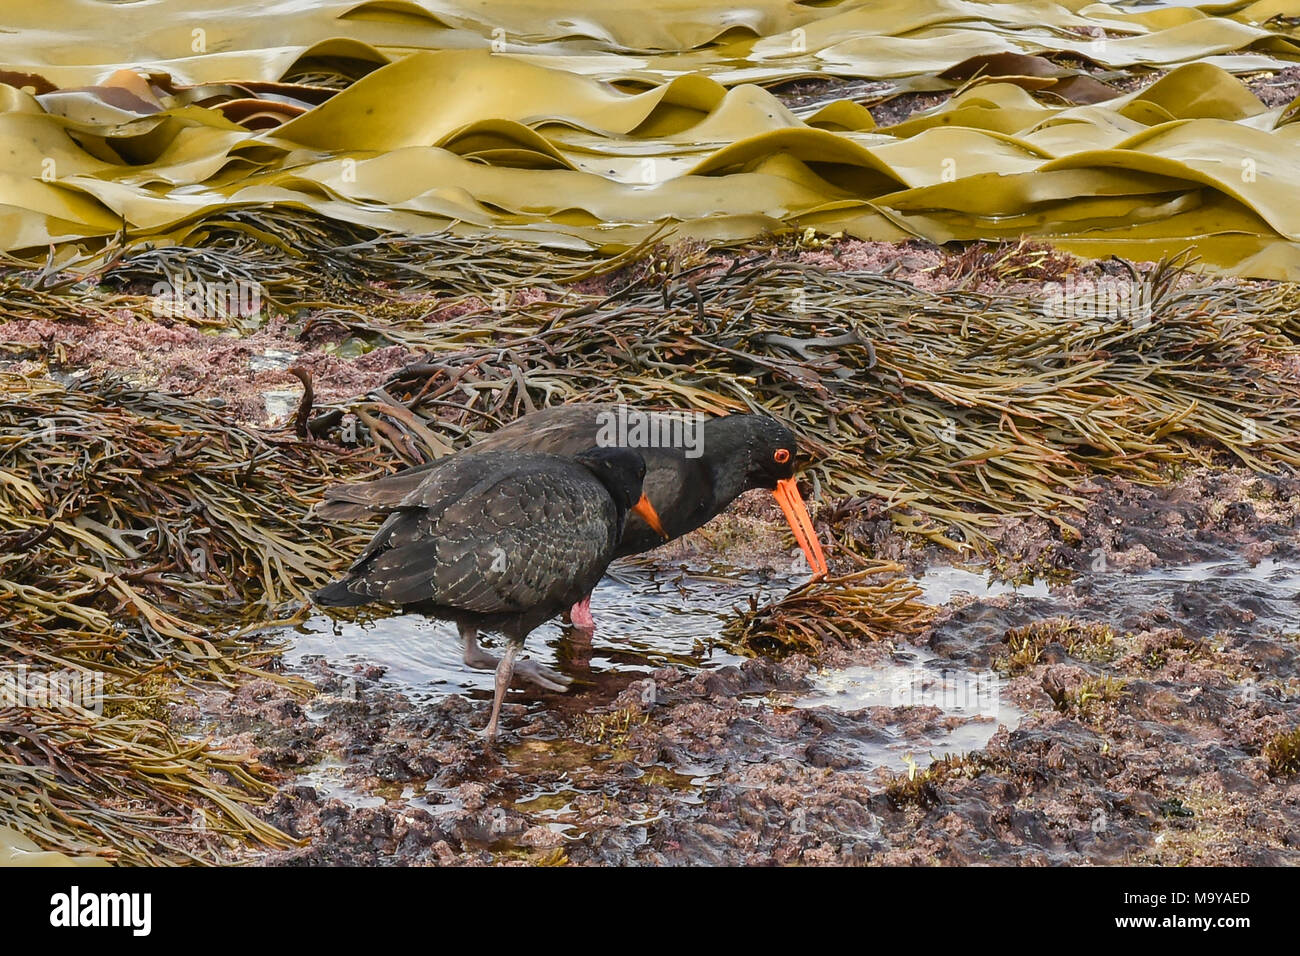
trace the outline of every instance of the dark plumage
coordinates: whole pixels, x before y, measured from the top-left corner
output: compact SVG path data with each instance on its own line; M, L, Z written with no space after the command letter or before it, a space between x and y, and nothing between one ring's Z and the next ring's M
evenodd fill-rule
M792 432L770 416L754 414L704 418L697 432L676 435L689 440L656 447L646 441L647 436L672 435L672 416L681 419L681 413L645 411L614 404L582 404L549 408L524 416L473 446L472 451L513 450L572 455L594 445L625 444L638 450L646 462L645 493L661 519L670 540L704 525L745 491L761 487L774 492L815 575L825 574L825 560L793 481L797 445ZM431 476L457 459L459 454L370 482L330 488L315 513L322 518L353 518L387 511ZM614 557L639 553L658 546L664 540L636 515L630 518ZM616 428L621 416L626 427L629 418L644 417L629 423L647 425L638 437L633 427Z
M641 494L646 464L635 451L589 447L573 457L495 449L475 449L444 460L384 507L390 515L344 578L317 591L314 597L321 605L354 606L378 600L457 622L466 643L466 663L497 668L497 693L487 735L494 740L501 701L512 675L518 649L530 631L590 593L615 555L628 513L635 512L652 526L659 520ZM500 663L477 648L478 630L500 631L511 641ZM563 689L567 679L532 662L521 662L521 673L546 686Z

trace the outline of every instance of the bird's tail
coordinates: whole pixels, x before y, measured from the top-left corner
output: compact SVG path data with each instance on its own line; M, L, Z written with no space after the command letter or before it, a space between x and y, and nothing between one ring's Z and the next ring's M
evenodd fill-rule
M310 512L311 517L318 520L343 520L362 519L375 515L381 515L389 513L397 508L400 496L390 495L391 500L385 500L372 489L368 489L363 485L341 485L329 487L325 490L324 499L314 505Z
M323 499L312 508L311 516L319 520L355 519L390 513L400 508L404 498L418 488L432 469L449 460L444 458L390 475L364 482L336 485L325 488Z
M349 589L350 578L345 578L328 585L314 592L312 596L315 603L322 606L347 607L359 606L367 603L371 600L369 596L357 593Z
M349 502L339 499L327 499L316 504L311 510L311 517L320 520L346 520L364 518L375 512L366 504Z

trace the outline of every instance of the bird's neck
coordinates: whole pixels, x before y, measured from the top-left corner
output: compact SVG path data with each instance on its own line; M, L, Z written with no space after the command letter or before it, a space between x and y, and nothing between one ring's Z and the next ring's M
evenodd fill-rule
M608 479L604 473L592 470L592 474L608 492L616 511L616 517L615 528L622 528L631 509L632 502L628 500L626 490L619 487Z
M703 446L706 450L710 481L716 505L722 509L746 490L746 456L742 454L746 436L739 427L738 417L715 419L705 425Z

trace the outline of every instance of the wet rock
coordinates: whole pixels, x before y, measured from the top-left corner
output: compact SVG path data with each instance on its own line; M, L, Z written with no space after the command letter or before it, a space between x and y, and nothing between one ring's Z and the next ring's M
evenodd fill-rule
M1238 651L1256 666L1257 671L1280 677L1295 677L1300 661L1300 645L1290 644L1277 640L1251 639L1232 640L1230 645L1232 649Z
M822 741L818 740L809 744L805 751L805 758L811 766L820 768L845 769L859 766L861 761L850 744L838 741Z
M1191 716L1189 710L1172 687L1141 680L1130 681L1126 687L1125 712L1138 718L1163 722L1175 719L1185 719Z
M1086 514L1075 516L1083 542L1058 541L1053 525L1028 521L1006 531L1007 575L1029 562L1081 569L1046 597L1015 594L960 600L946 606L918 644L954 668L1004 667L1007 630L1059 615L1112 626L1114 640L1076 643L1055 633L1007 679L1002 694L1005 728L944 771L930 764L932 741L978 722L937 707L796 708L813 668L881 668L901 658L887 643L710 669L685 663L604 675L566 695L513 698L505 748L491 755L475 735L487 717L482 695L458 694L417 702L375 683L378 672L319 661L311 720L283 703L287 695L273 683L234 694L226 725L237 748L256 749L267 764L307 767L322 754L343 761L350 802L287 784L266 808L267 819L310 841L309 848L272 855L272 862L480 864L570 860L574 864L1141 864L1297 862L1300 781L1270 778L1262 749L1275 735L1300 722L1295 680L1300 647L1277 622L1300 621L1300 606L1258 574L1181 579L1166 572L1172 563L1295 555L1298 500L1291 476L1259 481L1233 471L1214 476L1195 470L1165 489L1095 479ZM909 771L871 759L892 747L907 747L926 782L924 800L890 798ZM914 560L917 548L899 541L887 522L864 512L848 519L859 534ZM1111 557L1104 573L1091 568L1098 544Z
M444 840L444 835L432 816L425 810L418 808L412 808L396 816L392 831L393 838L396 844L395 855L414 855Z
M1258 523L1258 519L1253 505L1248 501L1235 501L1227 504L1219 521L1220 528L1229 528L1234 525L1244 526L1248 528Z
M374 774L382 780L392 782L408 780L413 779L414 775L411 769L397 754L390 753L379 756L372 766Z

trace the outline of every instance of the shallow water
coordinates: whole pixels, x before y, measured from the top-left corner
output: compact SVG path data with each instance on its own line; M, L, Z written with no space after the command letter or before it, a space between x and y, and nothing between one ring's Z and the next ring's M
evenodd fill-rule
M604 672L647 673L671 663L705 670L744 661L716 644L717 637L736 607L744 605L752 594L764 602L783 595L795 582L748 572L709 576L630 565L614 567L593 593L592 607L598 628L590 646L566 639L565 630L555 621L535 630L525 644L525 655L575 677L575 688ZM301 669L311 656L321 655L334 664L377 665L386 669L382 683L417 701L427 701L447 694L464 693L480 698L492 696L493 672L468 669L462 662L460 641L454 625L413 614L401 614L362 624L340 622L320 614L299 627L283 660L289 670ZM489 634L480 640L485 647L499 646L499 639Z
M1282 561L1267 557L1253 566L1243 560L1225 561L1209 561L1167 568L1155 568L1139 576L1147 580L1190 581L1252 581L1266 585L1266 591L1285 591L1300 592L1300 562Z
M616 565L596 589L592 604L598 631L588 646L554 622L536 630L526 644L526 654L575 678L568 702L587 684L616 675L643 675L669 663L691 670L709 670L745 662L716 643L725 623L754 596L762 603L778 598L800 581L740 569L707 575L634 564ZM811 675L812 691L791 702L797 708L824 708L837 714L828 742L860 771L906 771L910 764L925 768L933 759L983 748L1002 723L1014 729L1023 715L1003 696L1003 682L993 673L966 670L923 649L903 645L884 666L827 670ZM360 624L318 616L296 629L284 659L287 670L308 673L317 656L344 672L376 665L385 669L378 683L421 705L455 693L486 701L492 696L493 674L465 667L455 626L410 613ZM546 782L526 787L508 805L511 811L569 840L582 839L584 815L574 802L591 793L622 789L601 778L611 749L570 740L528 737L503 748L503 761L522 780L540 777ZM626 784L652 783L671 792L670 802L683 806L699 806L723 779L724 758L691 758L679 753L669 762L631 769ZM379 806L386 800L348 784L346 764L330 758L312 769L301 781L354 808ZM429 781L406 785L386 796L439 817L461 809L457 791ZM930 594L963 590L975 593L1002 593L972 572L938 569L931 576ZM938 708L932 718L903 726L898 723L855 717L854 712L870 708ZM509 839L493 837L492 826L505 824L500 805L487 814L482 844L496 850L510 847ZM555 695L542 695L526 688L512 691L512 699L526 702L531 713L556 705ZM768 759L803 759L801 750L773 742L779 748ZM307 712L314 718L325 717L335 700L321 698ZM757 694L745 703L763 707L773 703L766 694ZM633 830L650 820L626 824Z
M1043 615L1096 612L1100 610L1118 618L1158 608L1171 608L1194 618L1198 605L1203 605L1207 613L1199 628L1195 619L1183 622L1195 631L1251 629L1262 626L1286 630L1300 629L1300 562L1266 558L1253 565L1241 557L1225 561L1207 561L1135 571L1117 568L1074 575L1067 583L1040 579L1019 586L994 581L985 574L956 567L938 566L927 569L917 579L924 602L937 606L947 604L960 595L982 600L1001 597L1034 601L1034 610ZM1223 613L1235 608L1241 612L1238 623L1224 618Z
M1285 632L1300 631L1300 562L1276 560L1267 558L1253 565L1243 559L1199 563L1153 569L1138 573L1125 572L1095 573L1079 583L1081 589L1089 589L1100 598L1100 602L1130 615L1149 608L1166 611L1191 632L1206 636L1221 632L1247 634L1269 629Z
M343 761L332 758L327 758L299 777L297 782L302 785L314 787L322 797L337 799L353 808L366 808L382 806L387 801L381 796L362 792L351 786L344 779L347 766Z
M716 643L727 620L754 595L761 603L777 599L798 581L742 570L708 575L635 564L617 564L595 590L592 605L598 629L589 645L554 621L532 633L524 654L575 679L571 695L604 675L645 675L668 664L704 671L745 661ZM1081 613L1109 617L1168 605L1195 615L1200 599L1213 612L1242 607L1242 627L1300 628L1300 563L1265 560L1253 566L1243 560L1202 563L1136 572L1116 570L1077 576L1070 585L1050 587L1044 580L1017 587L989 580L983 573L947 566L930 568L918 578L924 602L942 606L958 595L1033 601L1037 615ZM921 741L935 755L981 748L1002 722L1014 729L1023 715L1004 698L1002 681L992 671L968 669L923 649L903 645L883 665L824 671L811 676L815 690L794 702L797 707L825 707L845 714L871 707L938 707L944 715L967 721L945 734ZM342 668L383 667L379 684L422 704L456 693L490 700L493 672L465 667L455 626L414 614L400 614L363 623L343 622L319 614L294 630L283 660L288 670L306 673L316 656ZM867 765L899 768L904 754L917 749L917 740L880 740L861 756ZM1228 630L1236 622L1205 614L1204 631ZM529 690L530 708L547 706L545 698ZM483 636L483 646L499 648L500 638Z
M935 566L927 569L917 580L922 592L922 600L928 604L939 605L948 604L958 593L980 598L1008 595L1047 598L1051 596L1047 582L1039 580L1023 585L1013 585L991 580L986 574L951 566Z
M760 817L737 818L731 808L742 804L780 821L778 828L801 826L803 808L773 811L743 768L762 763L852 776L853 805L863 805L897 774L926 769L934 760L984 750L1000 727L1023 733L1025 713L1010 700L1006 680L990 669L988 649L1007 627L1054 614L1100 618L1126 629L1173 625L1206 635L1300 629L1300 563L1269 560L1252 565L1241 559L1137 571L1116 570L1078 574L1067 582L1010 587L972 570L932 567L918 578L926 600L939 604L965 594L953 616L936 628L930 647L880 645L858 657L874 663L810 672L805 690L745 692L746 717L729 716L730 730L711 741L707 712L697 733L691 708L673 713L657 750L631 749L619 732L566 731L586 718L618 718L606 704L632 680L670 663L690 673L744 663L716 642L737 607L778 598L799 581L741 570L706 575L639 564L617 565L592 599L599 631L587 646L553 623L534 632L526 652L576 679L567 696L515 688L510 700L526 705L529 717L512 712L510 725L527 733L507 733L496 759L473 769L444 761L395 779L377 772L382 737L364 729L394 726L380 698L371 710L338 713L339 694L321 694L306 714L358 744L354 756L329 756L295 780L358 812L424 811L467 852L539 861L557 845L601 861L635 859L641 850L699 864L724 860L734 840ZM321 657L337 675L382 668L378 687L405 697L418 710L455 695L490 699L493 674L464 667L455 627L414 615L398 615L360 625L318 616L290 633L285 668L318 678ZM880 819L866 811L835 826L839 838L871 841ZM470 721L456 717L454 733L474 734L483 716L480 707ZM722 687L748 687L728 674L718 676ZM834 800L806 813L841 812ZM567 717L537 723L562 707ZM420 732L415 716L402 733ZM374 719L349 731L348 721Z
M935 707L948 717L961 718L963 722L949 728L940 728L922 735L896 733L894 727L886 725L884 738L858 742L858 755L865 768L884 767L894 771L904 770L912 760L924 768L930 762L921 755L937 758L984 748L1001 724L1015 730L1024 714L1004 698L1005 681L994 672L964 669L921 648L905 647L897 649L888 663L872 667L860 666L825 671L814 677L814 692L795 701L797 707L826 707L849 714L866 708Z

